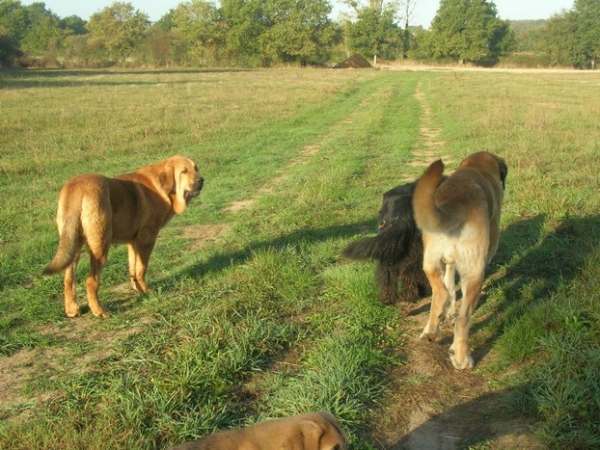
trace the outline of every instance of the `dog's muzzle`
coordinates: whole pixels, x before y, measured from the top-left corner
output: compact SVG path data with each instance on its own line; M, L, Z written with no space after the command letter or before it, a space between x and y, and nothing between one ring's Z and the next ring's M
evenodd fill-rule
M204 183L204 178L199 176L194 185L194 186L193 190L189 191L185 191L184 195L185 199L189 202L192 198L197 197L200 193L203 187Z

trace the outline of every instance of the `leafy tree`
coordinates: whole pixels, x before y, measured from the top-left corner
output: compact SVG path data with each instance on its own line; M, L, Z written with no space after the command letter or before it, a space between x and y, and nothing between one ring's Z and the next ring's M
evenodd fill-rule
M0 68L8 66L14 66L18 64L18 59L23 56L23 53L19 50L17 41L9 30L2 26L0 26Z
M571 11L566 13L552 17L548 21L543 31L544 50L549 56L551 65L571 65L576 66L576 50L577 46L576 37L576 17Z
M5 0L0 0L0 27L3 28L2 40L4 48L11 48L10 52L14 53L15 48L31 56L38 57L42 56L47 62L52 60L52 64L56 64L59 50L68 35L67 31L60 27L60 19L54 14L45 8L45 4L40 2L33 3L24 7L19 1Z
M364 8L357 13L357 20L349 26L348 31L349 44L352 49L366 57L372 58L375 65L377 61L377 57L381 57L387 59L394 59L398 54L398 50L403 48L401 30L394 21L393 11L390 9L379 11L373 8Z
M575 58L576 62L579 67L588 67L595 69L598 58L600 58L600 0L575 0L574 6L576 37L576 53Z
M149 29L144 38L137 47L135 55L137 61L146 64L159 67L176 66L183 66L189 63L189 56L188 47L179 33L175 30L165 30L156 24Z
M86 26L87 22L83 19L75 15L71 15L60 20L60 27L65 30L67 30L73 35L82 35L88 33Z
M16 1L10 0L0 0L0 27L2 27L10 33L12 37L16 42L20 42L26 34L28 26L27 9L17 0Z
M330 20L331 6L327 0L266 0L264 9L266 28L261 34L259 41L264 62L277 61L286 63L293 62L298 62L302 65L325 63L329 57L331 49L339 37L338 30Z
M56 59L56 53L59 47L67 36L65 30L60 27L60 19L50 11L45 8L45 4L37 2L25 7L27 28L24 35L21 40L21 49L26 53L32 56L39 56L50 50L53 54L53 58Z
M89 32L88 45L100 55L108 58L114 61L123 61L132 54L136 46L142 39L145 31L149 25L148 16L138 10L134 10L133 6L129 3L114 2L111 6L105 8L99 12L92 15L86 27Z
M261 53L260 46L260 37L266 30L269 25L267 19L263 0L221 0L221 15L226 24L227 29L226 46L226 51L230 57L237 59L240 63L254 65L257 60L260 64Z
M357 19L354 23L350 23L347 29L349 45L353 51L360 53L364 56L372 58L375 64L378 56L388 59L393 59L398 55L398 51L403 48L403 38L401 30L395 22L395 6L393 3L385 4L383 0L370 0L367 7L353 0L346 2L356 10Z
M193 0L190 2L179 4L173 13L172 19L173 27L182 37L188 47L188 51L193 58L197 61L205 62L211 62L218 61L218 51L225 41L225 30L220 18L219 11L214 3L201 0Z
M404 20L404 28L402 31L402 55L405 59L408 57L408 53L412 45L412 35L410 29L414 15L415 10L420 0L401 0L399 4L402 16Z
M327 0L221 0L222 19L227 23L227 33L226 46L228 54L244 63L268 65L277 62L308 64L320 64L326 62L329 58L333 47L340 38L341 32L329 18L331 7Z
M174 18L176 11L175 8L171 9L156 22L154 23L153 28L159 28L165 31L170 31L175 27Z
M432 24L431 32L424 43L430 56L434 58L450 58L461 62L473 62L477 64L494 64L500 56L508 51L514 43L514 34L510 29L508 21L503 21L498 18L495 3L484 0L441 0L440 6Z
M600 0L576 0L572 9L551 18L544 29L545 45L545 50L550 57L553 64L564 65L570 65L577 68L595 68L600 54Z
M519 52L539 52L543 50L544 38L544 31L547 20L520 20L518 21L511 21L510 25L515 34L515 50Z

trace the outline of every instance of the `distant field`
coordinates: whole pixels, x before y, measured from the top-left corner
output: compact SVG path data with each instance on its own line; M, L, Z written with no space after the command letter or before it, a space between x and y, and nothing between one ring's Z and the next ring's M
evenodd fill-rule
M589 72L534 73L435 71L311 70L13 71L0 72L0 423L0 448L160 449L222 429L313 410L328 410L339 417L354 449L447 448L592 448L600 445L597 417L600 413L600 300L597 288L600 272L600 74ZM447 357L450 329L439 344L416 341L428 311L426 299L413 306L408 316L377 302L372 264L346 261L339 256L344 246L358 237L374 234L382 193L420 175L427 163L441 156L451 172L465 155L482 149L504 156L509 166L500 245L472 325L471 346L477 364L471 373L454 372ZM207 182L201 195L162 231L148 267L152 294L139 298L128 290L126 248L113 247L101 279L100 297L111 318L95 319L85 307L81 319L64 319L62 277L43 277L40 272L51 259L59 241L54 221L58 191L69 177L84 172L124 173L176 154L194 158ZM84 256L79 268L79 301L85 306L84 279L89 264Z

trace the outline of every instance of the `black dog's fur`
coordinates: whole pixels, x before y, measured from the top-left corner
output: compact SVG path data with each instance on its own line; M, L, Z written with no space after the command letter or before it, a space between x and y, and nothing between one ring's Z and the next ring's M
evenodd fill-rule
M422 268L423 256L422 234L416 226L414 218L412 200L416 182L398 186L386 192L383 196L383 201L378 217L378 234L374 237L363 238L350 244L342 251L342 255L348 258L356 260L367 260L371 259L377 261L375 277L380 289L379 298L384 304L394 304L399 300L410 302L431 295L430 286ZM400 280L403 289L399 295L398 286Z

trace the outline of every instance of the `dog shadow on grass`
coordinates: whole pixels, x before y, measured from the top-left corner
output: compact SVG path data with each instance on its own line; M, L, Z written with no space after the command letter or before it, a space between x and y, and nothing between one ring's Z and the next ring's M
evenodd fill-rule
M560 286L571 284L577 278L590 255L600 244L600 216L568 217L561 220L549 218L543 214L515 222L502 231L498 250L488 270L484 291L474 315L471 328L471 336L481 330L487 329L488 338L475 344L473 355L476 363L487 355L506 327L520 318L529 310L552 296ZM488 301L488 293L501 292L502 298L492 307L493 311L480 321L477 314ZM410 312L410 317L429 312L430 302ZM452 341L452 333L446 335L439 344L449 346ZM544 233L546 228L554 228L552 232ZM461 295L459 290L457 300Z
M300 243L306 244L323 242L330 239L349 239L366 230L376 230L377 224L376 220L372 219L356 223L319 228L301 229L274 239L258 242L254 242L239 250L230 252L219 252L213 255L206 261L188 267L177 276L188 276L194 278L201 277L210 272L217 272L225 269L231 266L245 263L252 258L254 253L269 249L280 249ZM336 254L331 260L337 260L338 256ZM339 251L343 248L342 244Z
M491 440L501 448L539 448L531 433L536 423L533 418L519 413L514 405L522 390L528 389L526 385L513 388L487 393L476 398L457 405L441 413L430 416L429 411L423 410L414 411L410 419L411 423L418 424L412 431L386 447L390 450L410 450L464 448L488 448Z
M577 278L590 255L600 244L600 216L574 217L567 217L561 220L549 218L542 214L534 217L515 222L502 232L498 252L492 263L491 269L496 271L489 276L485 292L500 291L502 298L493 308L493 314L488 314L485 319L477 321L476 315L472 330L473 334L492 325L494 332L474 349L474 357L477 362L483 358L502 334L502 330L524 316L531 309L542 302L547 301L562 286L572 284ZM488 296L484 293L480 302L479 308L488 301ZM545 233L546 227L553 230Z
M506 330L533 311L536 306L548 301L563 287L577 282L590 258L600 244L600 216L553 218L541 214L512 223L502 233L498 252L490 267L484 294L481 299L479 309L489 302L479 319L476 311L471 329L473 336L474 356L476 364L483 359ZM541 448L532 434L536 420L531 411L525 412L516 405L522 404L522 397L531 387L525 383L508 389L484 393L438 413L433 409L414 410L410 418L411 430L386 448L393 449L452 448L487 448L492 441L497 448ZM439 344L447 347L453 338L450 332Z

